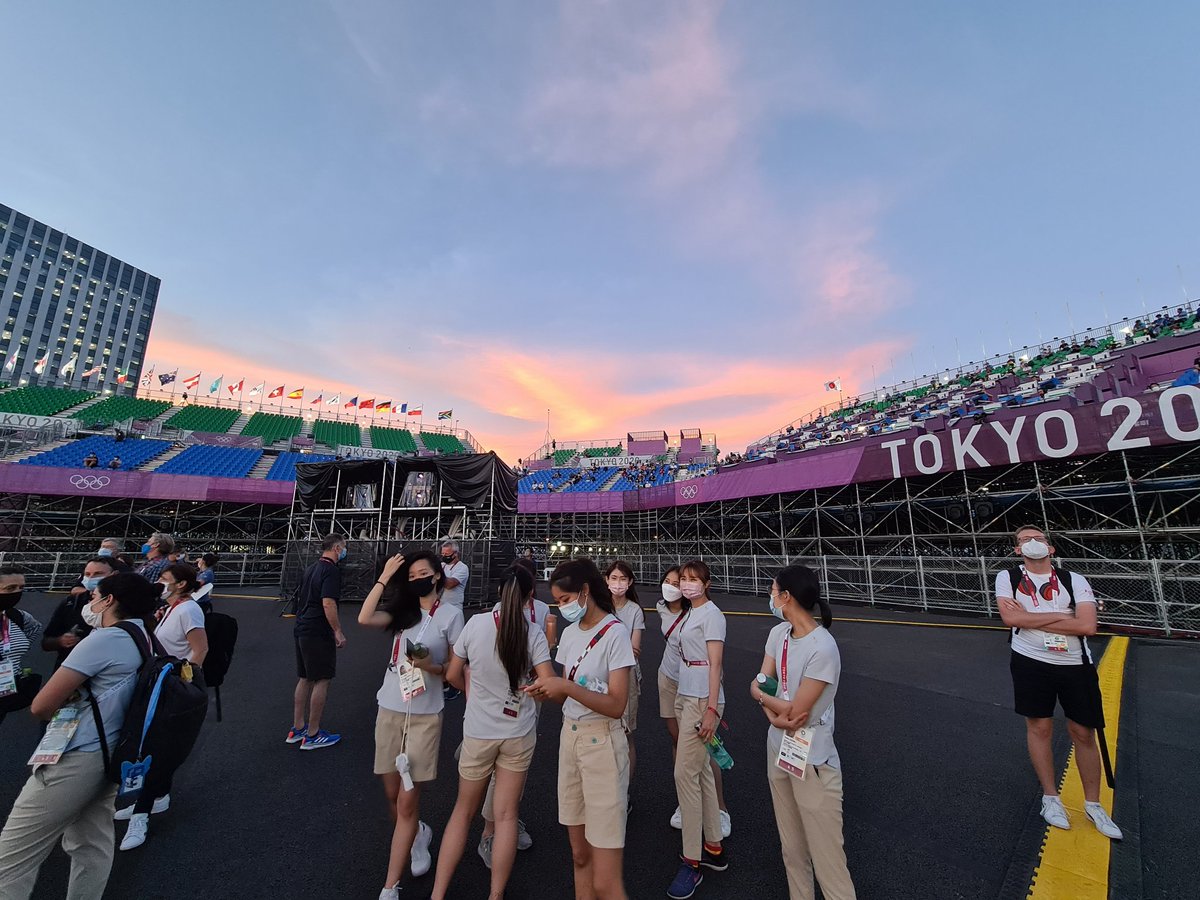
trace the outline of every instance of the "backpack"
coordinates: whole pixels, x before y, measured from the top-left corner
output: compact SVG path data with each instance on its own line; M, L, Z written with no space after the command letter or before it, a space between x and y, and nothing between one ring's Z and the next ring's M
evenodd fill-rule
M208 612L205 617L205 629L210 647L203 663L204 678L206 686L214 688L216 704L217 722L222 721L222 714L220 690L232 660L238 635L238 624L235 618L224 613Z
M167 654L153 634L149 641L137 626L122 620L113 626L127 632L143 657L133 694L119 738L110 753L97 701L89 690L89 698L99 737L108 781L121 785L121 796L135 797L148 781L151 786L172 773L184 762L194 745L207 713L208 697L201 668Z
M1055 567L1054 571L1063 587L1069 595L1068 609L1074 612L1076 605L1070 570L1062 567ZM1019 567L1014 567L1007 570L1011 584L1012 596L1017 597L1018 589L1023 577L1023 573ZM1085 640L1081 635L1079 638L1083 652L1084 665L1091 664L1085 646ZM1012 643L1012 636L1021 630L1018 628L1011 628L1008 634L1008 643Z

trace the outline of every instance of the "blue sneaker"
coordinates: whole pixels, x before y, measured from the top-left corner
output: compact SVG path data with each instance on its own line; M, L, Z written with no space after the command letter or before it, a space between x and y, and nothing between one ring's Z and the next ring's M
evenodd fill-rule
M703 876L698 867L694 867L687 863L683 863L680 868L674 880L667 891L667 896L673 900L684 900L693 896L697 887L703 882Z
M340 734L334 734L322 729L314 735L307 735L301 740L300 750L314 750L332 746L340 742L341 738Z
M285 741L288 745L299 743L307 736L307 723L298 729L293 726L289 731Z
M449 685L445 686L443 691L444 701L451 701L457 699L462 696L462 692L452 686Z

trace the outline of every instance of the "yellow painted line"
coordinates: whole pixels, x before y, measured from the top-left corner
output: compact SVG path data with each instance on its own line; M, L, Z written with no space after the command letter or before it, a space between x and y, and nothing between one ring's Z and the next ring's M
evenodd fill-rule
M903 620L896 620L835 616L835 622L847 622L880 624L957 629L965 629L999 631L1005 631L1010 630L1005 626L958 623L940 623ZM723 610L724 616L754 617L775 618L771 613L729 611ZM656 612L656 608L644 608L644 612Z
M1084 813L1084 797L1072 748L1061 787L1061 798L1073 824L1069 831L1047 826L1048 832L1028 896L1032 900L1109 900L1109 865L1112 842L1097 831ZM1102 660L1097 668L1110 753L1116 777L1117 748L1122 688L1129 638L1116 636L1110 639ZM1101 776L1100 803L1111 812L1113 803L1113 792Z

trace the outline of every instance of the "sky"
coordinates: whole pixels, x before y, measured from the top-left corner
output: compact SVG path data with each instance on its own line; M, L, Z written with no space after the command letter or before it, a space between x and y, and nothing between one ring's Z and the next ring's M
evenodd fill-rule
M512 462L540 446L548 427L558 441L622 438L629 431L699 428L733 451L832 400L822 384L839 377L848 396L1200 295L1200 180L1196 179L1200 62L1192 45L1200 14L1195 4L1011 3L598 2L538 0L444 4L374 0L271 0L180 4L0 3L0 52L6 101L0 132L0 201L163 278L146 364L167 371L367 397L445 409L482 444Z

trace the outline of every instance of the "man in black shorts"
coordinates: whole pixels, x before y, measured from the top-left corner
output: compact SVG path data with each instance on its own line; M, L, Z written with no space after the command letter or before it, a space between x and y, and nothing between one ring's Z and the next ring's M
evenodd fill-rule
M305 571L300 585L294 633L298 680L294 696L293 725L285 741L290 744L300 743L300 750L314 750L332 746L340 742L340 734L330 733L320 727L330 682L336 673L336 651L345 646L346 640L340 626L338 609L341 593L341 572L338 564L346 557L347 538L339 534L331 534L323 540L321 557Z
M1002 621L1012 629L1010 668L1014 687L1015 711L1026 718L1028 752L1043 791L1041 814L1052 827L1070 829L1068 814L1059 796L1052 754L1053 719L1056 704L1061 704L1068 725L1085 798L1085 814L1103 835L1119 841L1123 835L1099 802L1101 766L1095 731L1105 725L1096 670L1086 638L1096 633L1097 609L1095 596L1086 579L1078 573L1056 570L1051 563L1054 548L1044 530L1032 525L1017 529L1015 553L1022 559L1019 567L997 573L995 590Z

